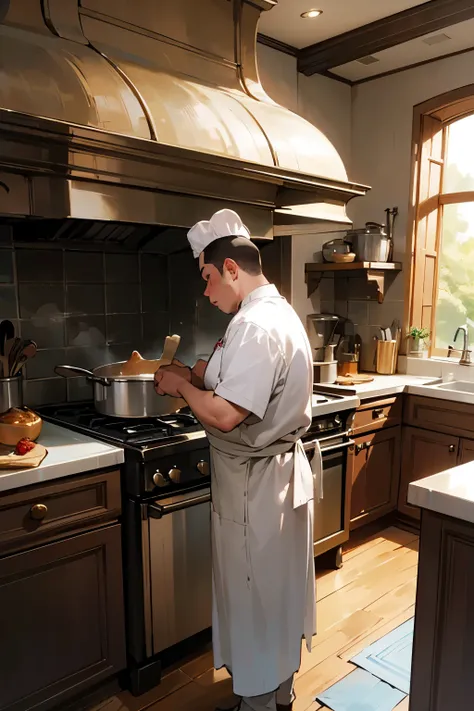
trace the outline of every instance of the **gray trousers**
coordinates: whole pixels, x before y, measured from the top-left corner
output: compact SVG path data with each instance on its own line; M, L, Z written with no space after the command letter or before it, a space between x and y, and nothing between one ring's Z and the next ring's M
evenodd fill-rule
M281 684L278 690L263 695L250 697L244 697L240 706L240 711L276 711L276 704L289 705L294 701L295 697L293 688L294 686L294 675L288 680Z

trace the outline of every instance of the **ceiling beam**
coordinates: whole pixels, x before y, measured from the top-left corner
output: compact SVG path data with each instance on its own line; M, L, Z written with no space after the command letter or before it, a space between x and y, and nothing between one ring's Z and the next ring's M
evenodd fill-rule
M474 18L474 0L431 0L424 3L307 47L298 52L298 70L308 76L317 73L322 73L330 69L378 52L470 19Z
M273 38L263 34L258 33L257 38L258 42L273 49L277 50L294 57L297 57L299 53L299 50L291 45L285 43Z

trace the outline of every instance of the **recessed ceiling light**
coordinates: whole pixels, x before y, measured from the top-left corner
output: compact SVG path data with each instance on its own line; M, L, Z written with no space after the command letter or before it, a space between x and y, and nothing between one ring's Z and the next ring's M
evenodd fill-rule
M301 14L301 17L305 19L312 19L317 17L321 15L322 11L321 10L311 9Z

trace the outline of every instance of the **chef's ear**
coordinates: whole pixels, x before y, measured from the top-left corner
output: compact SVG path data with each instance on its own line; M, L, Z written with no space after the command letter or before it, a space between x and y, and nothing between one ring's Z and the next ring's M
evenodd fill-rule
M228 272L231 277L231 278L235 280L237 278L239 269L238 265L234 260L230 258L226 258L223 265L225 270Z

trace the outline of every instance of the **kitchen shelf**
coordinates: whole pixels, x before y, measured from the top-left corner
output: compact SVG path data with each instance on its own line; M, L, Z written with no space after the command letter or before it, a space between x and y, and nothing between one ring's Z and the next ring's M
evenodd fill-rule
M390 274L394 275L402 270L402 264L399 262L353 262L349 263L305 263L305 279L307 286L308 297L312 295L319 286L322 277L324 273L343 273L347 276L356 276L362 273L365 275L368 283L376 283L378 303L382 303L384 299L385 289L385 277Z

